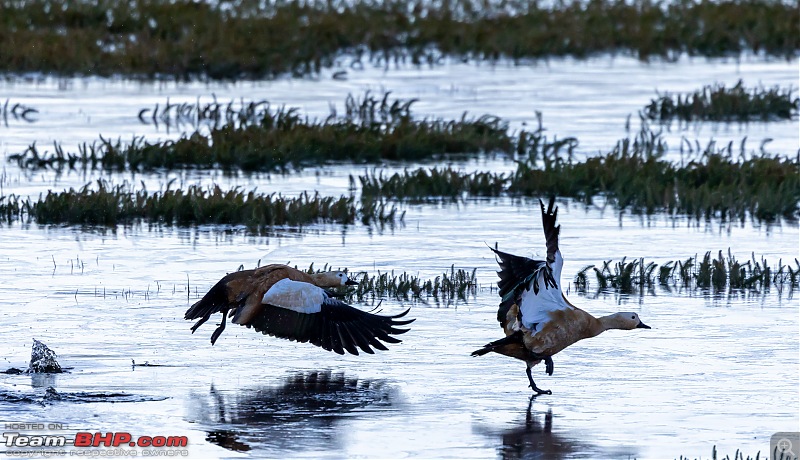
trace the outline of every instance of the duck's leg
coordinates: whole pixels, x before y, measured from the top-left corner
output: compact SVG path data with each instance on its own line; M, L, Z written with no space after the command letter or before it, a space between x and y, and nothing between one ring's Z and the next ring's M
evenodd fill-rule
M543 390L537 387L532 377L531 371L531 367L529 364L526 370L526 372L530 383L530 387L536 392L536 396L543 394L551 395L553 393L549 390Z
M221 310L222 315L222 319L221 323L214 332L211 337L211 341L212 347L218 338L224 330L226 325L228 309Z
M554 364L551 356L545 356L543 359L545 363L546 367L546 372L547 374L552 376L554 368Z

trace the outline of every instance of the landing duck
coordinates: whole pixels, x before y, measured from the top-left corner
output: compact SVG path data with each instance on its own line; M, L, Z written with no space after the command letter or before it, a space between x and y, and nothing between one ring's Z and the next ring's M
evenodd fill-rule
M532 376L531 369L541 362L545 363L547 375L552 375L554 367L552 356L578 341L596 336L610 329L632 330L638 328L649 329L634 312L621 312L597 318L570 303L565 297L561 287L561 275L563 260L559 247L560 225L556 225L558 208L554 206L556 200L552 196L546 210L544 203L540 201L547 252L546 260L536 260L503 252L490 247L496 256L500 267L498 285L501 298L497 318L507 337L490 343L473 352L471 356L481 356L492 352L526 361L526 372L530 386L537 396L541 394L552 394L551 390L543 390L537 387Z

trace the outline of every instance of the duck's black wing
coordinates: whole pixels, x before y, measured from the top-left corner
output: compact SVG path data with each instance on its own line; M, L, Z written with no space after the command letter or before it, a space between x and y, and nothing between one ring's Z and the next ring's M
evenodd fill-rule
M501 301L498 312L498 321L505 325L507 312L513 304L521 305L521 294L531 286L535 294L538 294L540 289L558 288L558 283L563 262L559 253L558 240L561 226L556 224L558 209L555 205L555 197L551 197L547 209L540 199L544 234L546 238L547 256L546 260L536 260L503 252L490 247L497 257L500 268L498 285ZM540 280L544 281L544 286L540 286Z
M541 287L539 283L541 273L545 283L545 288L557 286L551 269L546 260L535 260L525 257L514 255L490 248L497 257L500 268L498 285L501 301L499 306L497 319L501 324L505 324L507 314L512 305L521 303L521 295L531 285L536 294Z
M359 355L358 349L370 354L374 353L373 349L388 350L383 343L401 343L395 336L409 331L396 327L409 324L415 320L400 320L409 310L390 316L378 315L360 310L336 299L326 296L319 311L314 313L302 313L294 310L265 304L262 312L245 325L263 334L299 342L307 342L327 350L342 354L346 351L354 355Z

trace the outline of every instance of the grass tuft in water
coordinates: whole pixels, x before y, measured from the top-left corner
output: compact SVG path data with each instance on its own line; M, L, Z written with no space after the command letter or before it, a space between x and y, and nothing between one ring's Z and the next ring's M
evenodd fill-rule
M653 100L645 108L641 115L651 120L664 121L675 119L683 121L733 121L740 122L790 119L797 114L800 107L800 100L792 87L783 89L779 87L746 89L741 79L735 86L728 88L721 84L707 86L693 93L683 95L666 93Z
M546 3L514 1L506 2L485 2L473 0L410 3L397 0L382 2L310 1L258 2L213 2L133 0L127 2L74 0L0 1L4 21L0 27L0 73L40 72L61 75L124 75L132 78L207 79L262 79L286 74L299 75L319 73L322 68L331 67L348 55L353 66L363 66L365 61L386 67L403 63L435 65L443 55L469 59L492 60L507 58L517 61L558 56L586 58L602 53L626 53L646 61L657 56L672 60L685 53L691 56L736 56L746 53L793 58L800 46L797 29L800 18L796 4L772 0L678 0L665 3L648 1L580 0Z
M36 200L21 200L17 197L0 197L0 215L8 222L19 219L32 219L41 224L67 224L113 226L144 222L152 224L177 225L182 226L208 224L243 225L256 232L278 225L300 226L315 223L352 224L359 220L365 224L393 224L405 217L395 207L384 204L356 207L353 197L326 197L304 193L296 198L287 198L275 193L261 195L255 191L245 192L237 188L225 191L217 187L205 189L198 186L191 186L185 190L167 190L151 193L146 190L134 190L127 184L114 186L99 180L94 190L89 183L81 189L58 192L49 191L47 195Z
M168 98L164 105L157 104L152 108L144 108L139 111L138 118L144 124L153 124L157 128L162 124L168 129L189 126L197 129L201 126L208 126L214 128L224 125L240 126L257 124L266 117L270 117L270 103L266 100L246 102L242 99L237 102L233 100L226 103L217 101L216 96L212 94L213 102L201 103L199 99L194 103L171 103Z
M771 458L768 453L764 458L760 457L760 451L753 457L749 456L745 457L744 453L738 449L735 451L733 459L728 454L724 458L718 457L718 453L715 446L713 446L711 459L714 460L736 460L792 460L798 460L797 456L790 452L782 451L779 452L777 446L773 450ZM690 457L685 457L682 455L677 460L694 460Z
M516 148L514 139L507 134L508 125L498 118L486 115L473 119L464 114L459 120L428 119L416 120L412 119L411 106L416 100L389 100L390 92L377 97L368 92L362 97L347 96L345 110L340 116L334 108L325 120L313 120L300 116L296 108L279 107L272 109L260 102L251 109L261 118L247 117L213 128L207 136L198 131L174 141L151 143L137 136L129 143L101 138L99 142L80 145L78 153L65 153L60 144L54 144L54 152L40 152L35 143L22 153L11 155L7 158L24 168L85 169L100 169L114 171L150 171L155 169L214 168L249 171L282 171L334 161L364 163L388 160L418 161L439 157L446 154L474 154L490 151L512 152Z
M347 299L351 301L372 301L387 298L406 301L423 301L430 298L437 302L450 303L457 300L464 301L476 295L478 287L476 275L477 268L471 270L455 269L453 264L448 272L434 278L426 280L404 272L396 275L394 271L388 272L378 271L378 275L370 276L365 272L356 273L352 276L359 284L354 288L346 291ZM333 269L326 264L321 270L315 270L313 262L306 272L311 274Z
M730 248L726 257L720 250L716 258L712 258L710 250L702 258L692 257L685 260L670 261L660 266L652 261L647 262L642 258L629 261L625 258L615 263L610 260L604 262L600 268L595 265L586 266L574 277L574 283L579 293L586 294L593 279L597 284L597 290L613 290L624 294L653 292L657 286L666 291L674 289L702 290L714 294L740 292L768 292L772 289L776 289L780 295L785 288L792 292L800 286L800 261L794 260L795 265L785 264L780 259L774 267L764 258L757 259L753 253L751 261L741 262L731 255Z
M498 196L504 193L509 179L505 175L488 172L465 173L448 167L444 168L419 169L409 172L408 170L385 177L383 172L377 173L373 170L357 178L361 185L362 196L373 200L377 195L403 201L420 201L430 198L437 199L443 197L457 199L469 196ZM351 174L350 179L351 184L356 183L354 178Z

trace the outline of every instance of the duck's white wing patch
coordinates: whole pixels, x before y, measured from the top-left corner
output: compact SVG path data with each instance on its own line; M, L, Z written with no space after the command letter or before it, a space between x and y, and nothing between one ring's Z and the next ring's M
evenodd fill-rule
M552 271L553 278L558 286L560 291L561 285L561 275L563 264L563 258L560 250L557 250L555 254L555 259L554 263L550 264Z
M264 295L262 299L262 304L267 304L305 314L320 313L323 303L328 297L324 290L310 283L295 281L288 279L282 279L273 285Z
M553 287L544 281L545 273L540 273L536 280L532 280L527 289L521 296L520 311L523 326L527 328L534 334L542 329L545 324L551 319L550 313L559 310L573 309L564 299L562 294L560 277L563 264L563 259L559 250L555 255L555 261L551 266L553 279L554 279L558 287ZM534 281L538 281L538 293L533 290L532 286Z

